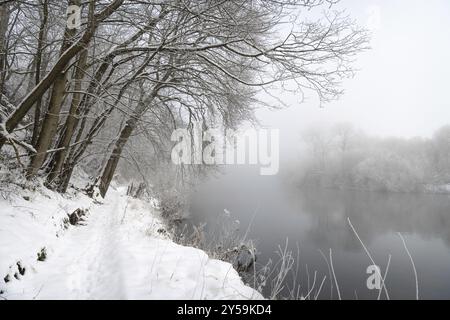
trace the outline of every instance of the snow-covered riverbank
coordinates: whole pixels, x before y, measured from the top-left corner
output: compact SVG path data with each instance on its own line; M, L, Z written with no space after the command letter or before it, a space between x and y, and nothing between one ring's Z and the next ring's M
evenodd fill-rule
M125 196L125 188L111 189L103 203L95 203L84 194L73 192L64 197L43 187L34 192L22 190L0 201L0 298L7 299L262 299L261 294L243 284L238 274L230 264L209 258L203 251L194 248L180 246L171 241L157 210L145 202ZM87 209L87 214L82 225L71 225L65 218L78 208Z

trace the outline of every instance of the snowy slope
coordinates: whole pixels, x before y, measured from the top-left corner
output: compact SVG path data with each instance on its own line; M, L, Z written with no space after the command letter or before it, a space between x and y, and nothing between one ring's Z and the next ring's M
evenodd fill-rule
M8 299L262 299L261 295L243 284L236 271L227 263L209 258L203 251L193 248L180 246L171 241L166 233L156 210L147 203L124 196L124 190L111 190L103 204L93 203L86 196L78 194L65 197L44 189L29 195L30 199L26 200L20 195L13 196L11 200L0 200L0 293L0 297ZM90 209L84 225L70 226L66 231L60 220L78 207ZM47 254L45 261L37 261L37 253L45 246ZM22 276L16 262L26 269ZM5 283L3 279L8 273L10 282Z

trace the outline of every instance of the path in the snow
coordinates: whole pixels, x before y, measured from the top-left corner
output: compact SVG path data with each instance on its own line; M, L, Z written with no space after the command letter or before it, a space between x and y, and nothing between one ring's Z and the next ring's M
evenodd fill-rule
M67 248L61 248L59 252L55 252L56 259L61 259L61 265L69 272L68 279L68 288L73 298L112 298L126 298L125 289L123 283L123 275L121 258L123 253L117 238L119 233L119 226L117 222L117 214L122 211L120 198L116 198L109 207L109 211L91 215L86 226L78 228L78 232L74 232L68 240L70 242ZM74 254L68 256L66 250L72 251Z
M124 210L127 198L120 196L110 199L110 204L96 207L96 212L92 212L86 219L86 225L73 227L58 241L51 252L49 252L47 260L36 265L34 274L22 278L18 286L24 285L25 297L30 298L26 293L30 293L27 284L32 281L32 288L39 289L31 298L44 299L49 298L76 299L116 299L127 298L123 284L122 257L123 253L118 236L120 227L118 223L117 215Z
M192 248L177 245L157 232L162 226L159 220L143 202L126 197L122 192L112 191L102 205L94 205L84 225L71 228L57 241L44 262L37 262L33 269L20 280L9 284L5 296L9 299L194 299L262 298L254 290L243 285L235 270L229 264L216 260L212 260L202 251Z

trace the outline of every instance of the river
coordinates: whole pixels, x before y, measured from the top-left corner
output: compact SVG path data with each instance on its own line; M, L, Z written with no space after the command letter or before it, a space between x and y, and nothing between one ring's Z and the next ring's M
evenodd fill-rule
M207 228L213 226L226 209L232 218L239 221L239 232L244 233L248 231L248 238L256 240L258 252L258 265L264 265L269 259L278 260L277 248L284 245L288 239L289 247L296 252L299 247L299 256L297 283L301 283L301 291L305 293L312 284L315 271L317 275L315 294L323 277L327 276L318 299L337 299L336 284L330 283L329 268L320 251L328 258L331 249L336 279L343 299L377 299L378 290L367 288L367 269L372 263L348 223L348 217L383 274L390 254L391 260L385 282L390 299L416 299L416 289L414 271L409 257L398 234L402 233L417 270L420 299L450 299L450 197L446 195L387 193L300 188L285 181L282 176L260 176L257 169L242 167L230 169L224 174L209 178L198 186L191 194L190 219L192 223L207 222ZM287 279L286 286L293 280ZM383 292L382 299L387 298Z

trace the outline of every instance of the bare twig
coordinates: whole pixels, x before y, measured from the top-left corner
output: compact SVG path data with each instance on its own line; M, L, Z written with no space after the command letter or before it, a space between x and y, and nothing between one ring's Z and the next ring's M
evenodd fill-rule
M410 260L413 268L415 278L416 294L416 300L419 300L419 293L418 278L416 269L414 261L406 245L404 238L400 232L397 233L402 241L402 242Z
M339 287L335 273L333 265L332 256L332 250L330 247L329 252L330 265L332 272L335 283L338 296L339 300L341 300L341 296Z

